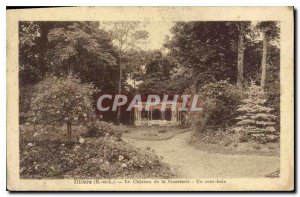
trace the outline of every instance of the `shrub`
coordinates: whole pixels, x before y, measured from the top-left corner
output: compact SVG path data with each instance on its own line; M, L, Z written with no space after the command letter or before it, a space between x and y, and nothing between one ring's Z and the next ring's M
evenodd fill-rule
M112 127L108 124L110 123L95 121L94 121L89 124L88 123L87 130L87 137L103 137L109 134L110 133L112 133Z
M247 98L243 99L241 105L239 105L237 110L242 114L236 118L238 120L236 127L233 129L237 132L241 133L243 136L243 138L247 138L247 134L251 140L252 139L264 144L270 141L276 141L277 137L274 133L276 131L274 127L275 123L276 116L270 112L274 110L271 108L266 106L266 99L264 93L259 86L255 85L253 81L252 81L250 86L247 92Z
M90 138L83 143L75 143L68 145L61 144L61 142L53 141L40 141L36 142L20 141L20 177L28 179L63 178L122 178L126 177L143 178L169 178L173 176L169 167L161 161L161 159L150 151L142 151L124 142L111 140Z
M138 149L124 142L112 141L106 141L103 146L104 156L104 160L108 161L112 165L117 165L119 170L125 171L126 174L130 174L138 172L142 172L147 174L147 176L156 177L160 177L167 178L171 176L171 174L167 166L162 162L160 157L155 154L150 150L144 150Z
M30 107L31 99L34 94L35 90L35 86L33 85L29 85L25 86L20 86L19 91L19 120L20 124L22 124L26 123L27 118Z
M120 131L111 123L106 122L102 121L95 121L87 125L87 132L86 137L107 137L113 138L116 140L120 140L122 135L122 132Z
M235 86L230 84L226 81L221 81L214 83L210 83L202 87L199 92L201 105L203 111L199 113L195 112L190 112L192 124L197 128L197 130L202 132L210 129L215 130L219 129L219 128L223 129L235 123L234 119L236 118L237 113L236 109L239 104L242 97L242 93Z
M62 78L57 77L53 76L49 76L44 80L37 84L36 88L36 92L31 101L29 116L29 121L35 124L39 124L47 126L67 124L68 134L68 138L70 142L71 138L71 125L80 125L87 122L93 111L92 104L92 96L96 91L92 84L87 84L81 83L80 79L74 76L69 75L69 76Z

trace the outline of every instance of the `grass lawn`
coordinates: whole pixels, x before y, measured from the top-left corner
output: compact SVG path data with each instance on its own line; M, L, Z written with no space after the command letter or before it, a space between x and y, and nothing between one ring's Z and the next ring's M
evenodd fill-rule
M129 138L143 140L164 140L169 139L180 133L188 131L188 129L184 129L177 127L167 127L169 126L164 127L160 126L161 127L155 126L141 126L137 127L131 126L119 126L120 130L122 130L123 136L125 138Z
M62 143L66 143L68 142L67 137L67 129L66 125L60 126L56 126L53 128L46 129L42 126L38 125L34 128L33 125L20 125L20 138L25 140L28 141L36 141L36 140L40 141L44 140L61 141ZM80 137L80 136L87 132L87 128L85 127L76 126L72 126L72 141L77 143Z
M246 143L233 143L225 146L224 144L212 144L196 143L192 143L196 149L207 152L212 153L228 154L235 155L251 155L272 156L279 156L280 154L280 148L278 143L274 143L262 144L257 145L257 144L252 142L248 142Z
M251 155L272 156L280 156L280 145L278 142L262 144L254 141L242 142L239 141L240 134L236 133L220 132L217 135L215 131L215 134L211 133L206 133L198 134L194 135L192 142L189 143L194 147L199 150L204 151L211 153L229 154L234 155Z

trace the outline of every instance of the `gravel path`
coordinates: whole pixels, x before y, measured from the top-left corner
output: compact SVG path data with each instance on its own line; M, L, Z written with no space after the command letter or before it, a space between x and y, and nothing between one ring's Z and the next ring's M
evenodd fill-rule
M186 132L177 135L171 139L159 141L152 141L140 140L125 138L124 140L138 147L143 148L149 147L155 150L156 154L163 156L163 160L171 166L171 168L178 172L179 178L238 178L259 177L263 177L267 174L276 171L279 167L280 158L273 156L264 156L242 155L235 155L213 154L198 150L187 144L187 140L190 138L191 132Z

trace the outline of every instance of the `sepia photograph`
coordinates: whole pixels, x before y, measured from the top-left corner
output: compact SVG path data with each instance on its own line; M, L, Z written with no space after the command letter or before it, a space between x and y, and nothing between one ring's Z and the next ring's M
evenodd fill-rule
M293 7L219 8L215 10L207 7L196 8L158 8L118 7L112 8L82 8L56 8L7 11L8 33L7 37L8 113L8 159L13 165L8 166L10 190L62 190L66 191L77 190L143 190L169 191L182 190L190 191L211 190L293 190L293 117ZM65 17L50 17L54 12L59 16L65 12ZM279 16L268 15L274 8ZM77 12L80 17L69 17L73 11ZM258 13L256 17L248 17L254 12ZM193 17L183 17L189 12ZM227 18L226 11L233 11ZM130 12L127 17L118 16ZM84 11L91 11L87 17ZM245 17L239 17L245 11ZM42 16L42 12L50 15ZM36 183L42 183L39 188Z

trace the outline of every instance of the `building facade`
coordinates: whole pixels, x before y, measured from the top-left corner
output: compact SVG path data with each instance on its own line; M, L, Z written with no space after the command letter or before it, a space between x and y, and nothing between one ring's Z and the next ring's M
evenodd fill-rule
M137 103L134 107L134 125L137 126L151 126L155 125L160 126L174 126L179 125L181 124L182 116L182 112L178 109L181 107L181 103L176 103L172 104L176 107L171 107L173 106L169 102L164 104L165 107L166 108L162 109L163 101L158 104L154 106L150 106L149 110L146 110L146 102L140 102L142 103ZM142 105L142 110L141 108Z

